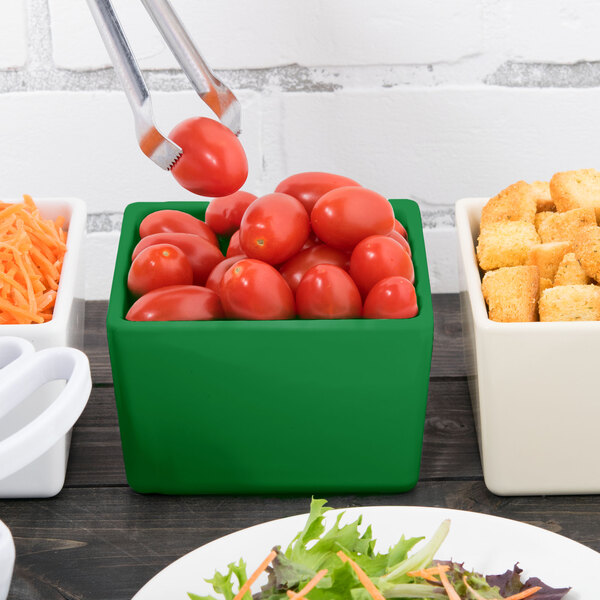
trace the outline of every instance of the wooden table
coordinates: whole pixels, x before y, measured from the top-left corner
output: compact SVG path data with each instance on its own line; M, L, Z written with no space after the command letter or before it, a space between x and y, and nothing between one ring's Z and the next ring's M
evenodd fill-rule
M184 497L141 496L128 487L124 472L104 325L107 303L90 301L86 307L86 350L91 361L94 386L88 405L74 431L65 487L56 498L44 500L0 500L0 518L10 527L16 543L17 561L9 600L129 600L147 580L180 556L216 538L264 521L306 512L308 497L216 496ZM370 505L421 505L471 510L524 521L566 535L600 552L600 502L598 496L522 497L499 497L489 493L484 485L463 364L458 296L434 295L435 339L420 481L414 490L403 494L330 496L331 507Z

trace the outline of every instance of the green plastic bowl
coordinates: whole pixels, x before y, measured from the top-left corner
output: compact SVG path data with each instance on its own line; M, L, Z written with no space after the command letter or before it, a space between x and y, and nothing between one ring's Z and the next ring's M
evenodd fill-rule
M349 319L345 320L227 321L190 322L128 322L124 317L133 300L125 287L132 251L139 238L138 227L147 213L166 208L184 211L203 219L207 202L133 203L125 210L108 312L107 332L127 480L136 492L166 494L392 492L409 490L416 485L419 473L433 341L433 311L420 213L416 203L409 200L390 200L397 217L407 229L414 262L419 314L412 319L394 320Z

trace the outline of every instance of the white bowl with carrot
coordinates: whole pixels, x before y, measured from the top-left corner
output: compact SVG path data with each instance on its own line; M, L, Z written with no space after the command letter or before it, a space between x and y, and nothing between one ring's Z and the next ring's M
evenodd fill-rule
M60 346L83 348L84 316L84 278L82 254L87 212L84 201L73 198L31 198L26 196L19 200L0 201L0 336L19 337L31 342L36 350ZM48 497L57 494L63 486L70 445L70 431L38 459L20 471L0 481L0 498L15 497ZM0 439L5 439L32 421L51 405L64 387L64 382L55 381L41 387L25 401L0 419Z
M25 195L22 201L0 202L0 335L24 337L33 343L37 350L51 346L65 345L82 347L83 339L83 306L84 288L82 250L86 221L86 206L82 200L71 198L56 198L32 199Z

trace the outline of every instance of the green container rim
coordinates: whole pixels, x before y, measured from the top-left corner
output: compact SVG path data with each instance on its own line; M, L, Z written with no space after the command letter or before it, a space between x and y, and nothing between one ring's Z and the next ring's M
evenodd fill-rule
M184 329L201 331L216 328L232 330L254 328L260 329L266 326L287 331L301 331L318 325L319 329L325 328L332 331L343 328L350 320L357 326L359 331L383 329L392 329L400 331L404 328L422 327L433 322L433 311L430 285L421 216L418 205L415 201L407 199L390 199L395 215L403 224L407 231L415 273L415 286L419 311L418 315L409 319L364 319L308 320L299 319L268 321L225 320L207 321L132 322L124 318L133 301L132 297L127 288L127 276L131 262L131 255L135 246L140 241L139 226L144 217L153 212L166 209L183 211L203 220L205 211L209 203L205 201L171 202L138 202L129 204L124 212L107 314L107 325L112 329L122 331L130 331L142 329L164 333ZM221 249L227 248L228 238L220 238Z

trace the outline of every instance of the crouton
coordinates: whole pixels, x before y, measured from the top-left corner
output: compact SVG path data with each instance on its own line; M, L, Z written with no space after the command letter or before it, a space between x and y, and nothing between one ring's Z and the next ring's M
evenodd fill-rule
M570 210L566 212L550 213L543 221L539 223L538 232L543 243L563 241L573 241L584 228L596 226L596 219L594 210L589 207Z
M532 187L524 181L519 181L503 190L496 196L490 199L487 204L483 207L481 216L480 225L481 229L485 229L488 225L499 222L516 221L525 221L533 224L537 210L537 206Z
M539 309L540 321L587 321L600 320L600 287L593 285L565 285L551 288L544 291L539 302Z
M550 184L550 188L551 196L559 212L563 212L578 208L589 207L594 209L597 220L600 220L600 172L595 169L582 169L580 170L568 171L556 173L551 179Z
M539 230L541 225L549 216L554 214L554 212L552 211L544 211L536 213L534 223L536 230L539 235Z
M530 247L541 242L533 224L521 221L506 221L508 222L490 224L480 232L477 248L477 255L480 266L483 270L492 270L497 268L524 265L528 259Z
M529 265L536 265L540 273L540 278L546 278L553 281L559 265L565 254L572 250L572 242L553 242L544 244L536 244L530 248L527 263Z
M554 202L552 199L550 191L549 182L545 181L534 181L531 185L532 191L536 202L537 212L555 211L556 207Z
M556 272L553 282L554 286L571 285L588 285L592 280L587 275L573 252L565 254Z
M553 287L553 281L547 278L541 277L540 276L539 287L539 292L540 294L546 289Z
M489 309L489 318L494 321L505 322L528 322L537 320L537 306L539 295L539 272L537 266L518 266L501 268L486 273L482 282L482 292Z
M600 226L583 229L575 239L574 246L574 252L577 259L588 276L597 281L600 281Z

